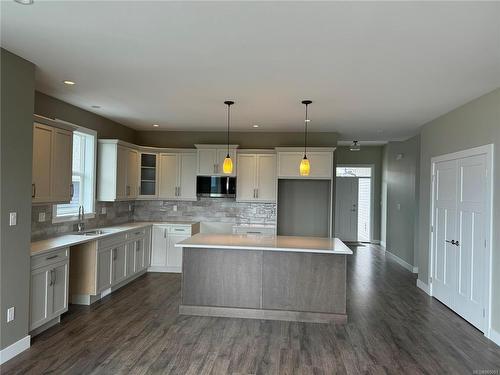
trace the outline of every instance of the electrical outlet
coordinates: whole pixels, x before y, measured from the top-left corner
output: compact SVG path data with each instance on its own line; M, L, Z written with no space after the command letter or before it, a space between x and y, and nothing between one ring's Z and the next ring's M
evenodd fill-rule
M177 212L177 205L173 205L173 211L176 212Z
M11 226L13 226L17 225L17 212L10 212L9 215L9 225Z
M129 212L132 211L132 204L129 204L128 207Z
M15 318L15 307L9 307L11 308L7 309L7 322L10 322L14 320Z
M46 216L45 212L39 212L39 216L38 221L41 222L45 222L46 218Z
M105 215L107 211L105 206L101 208L101 214Z
M397 206L397 210L400 211L401 209L401 204L398 203Z

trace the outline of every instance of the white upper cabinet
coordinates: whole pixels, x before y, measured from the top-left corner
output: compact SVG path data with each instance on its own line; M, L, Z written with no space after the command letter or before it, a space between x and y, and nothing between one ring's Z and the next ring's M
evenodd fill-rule
M33 152L32 187L32 203L61 203L70 201L72 196L72 156L73 134L71 131L58 128L42 124L35 123L33 129Z
M270 153L260 154L250 154L242 153L238 155L237 190L236 200L242 202L276 202L276 156Z
M221 175L230 176L236 176L237 163L236 156L236 151L237 145L229 145L229 154L233 163L233 172L230 174L223 174L223 163L228 153L228 149L227 145L201 145L199 144L194 146L197 148L197 175L208 176L217 176Z
M333 178L333 156L334 148L316 148L315 147L307 149L307 154L310 164L310 174L307 176L301 176L299 172L299 165L304 155L304 151L298 148L276 148L278 161L277 163L278 173L278 178L311 179L329 179Z
M158 194L160 198L178 200L196 200L196 152L173 152L171 153L163 153L159 155L159 181Z
M98 170L97 199L100 201L111 201L136 199L139 193L139 154L137 150L118 143L118 140L99 140L98 153Z

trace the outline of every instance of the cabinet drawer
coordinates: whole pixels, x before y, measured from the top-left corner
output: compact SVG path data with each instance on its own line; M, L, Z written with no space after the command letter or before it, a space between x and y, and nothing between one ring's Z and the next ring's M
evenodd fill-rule
M140 228L142 229L138 229L128 232L127 232L126 236L127 240L130 240L140 238L145 236L145 233L146 229L144 228Z
M120 233L112 235L111 235L102 239L98 240L98 249L102 249L110 247L126 241L127 237L126 233Z
M273 235L276 233L276 229L271 227L241 227L235 226L237 227L233 227L233 234L239 234L258 235Z
M69 254L69 248L65 248L53 251L31 257L31 270L38 268L47 266L56 263L63 261L68 260Z
M170 226L169 229L168 233L175 234L185 234L190 235L191 233L191 227L189 226Z

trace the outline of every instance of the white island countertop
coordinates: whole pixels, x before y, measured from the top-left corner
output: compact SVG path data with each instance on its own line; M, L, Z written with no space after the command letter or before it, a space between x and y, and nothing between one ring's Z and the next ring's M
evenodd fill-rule
M327 254L352 255L352 251L338 238L307 237L297 236L256 235L238 234L207 234L199 233L189 238L174 245L177 247L215 249L233 249L252 250L273 251L296 252L303 252Z

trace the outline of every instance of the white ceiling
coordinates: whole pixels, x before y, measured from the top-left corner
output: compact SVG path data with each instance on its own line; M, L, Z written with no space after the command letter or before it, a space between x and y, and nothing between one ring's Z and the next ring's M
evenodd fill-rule
M225 126L225 98L237 101L232 108L233 127L237 130L252 130L251 124L260 124L258 131L301 131L303 124L302 99L312 99L310 131L338 131L342 139L381 140L403 139L414 134L420 125L468 101L500 86L500 3L454 2L389 2L385 3L337 2L238 2L52 2L36 0L34 5L26 6L10 1L1 3L1 43L3 47L37 64L36 85L38 90L137 129L152 129L151 123L159 123L161 130L223 130ZM71 87L61 84L66 78L78 83ZM102 109L92 109L91 105L101 105Z

